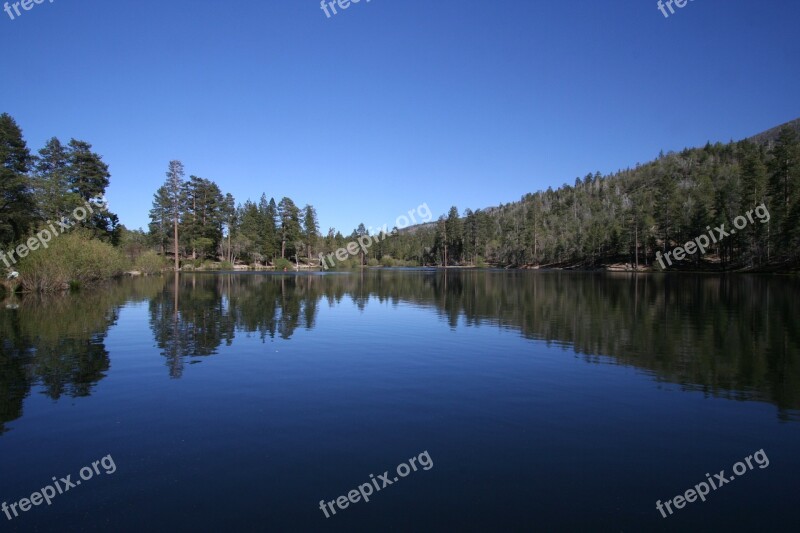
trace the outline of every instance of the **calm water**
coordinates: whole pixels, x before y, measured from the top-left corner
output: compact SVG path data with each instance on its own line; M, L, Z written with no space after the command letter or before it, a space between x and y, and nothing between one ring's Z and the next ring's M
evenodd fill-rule
M75 482L82 467L111 454L116 472L101 473L10 521L0 513L0 529L27 531L355 531L560 530L633 531L672 530L797 531L800 453L800 281L782 277L640 276L566 273L395 271L320 275L211 274L121 281L103 290L43 299L5 300L0 311L0 500L10 504L69 474ZM664 519L654 506L687 490L763 448L770 466L753 470ZM388 471L426 451L434 467L417 471L326 519L319 507Z

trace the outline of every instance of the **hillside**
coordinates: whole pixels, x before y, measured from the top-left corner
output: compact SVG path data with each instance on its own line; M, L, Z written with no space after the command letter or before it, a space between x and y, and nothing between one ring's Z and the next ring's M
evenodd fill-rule
M724 224L723 230L733 228L734 220L742 226L742 218L750 211L750 218L741 228L706 246L704 255L698 251L664 266L669 269L796 269L800 239L800 118L737 142L712 144L662 155L651 162L604 176L596 172L575 180L575 184L525 195L521 200L504 205L461 213L455 207L437 222L407 229L380 251L402 259L417 259L426 264L471 265L485 262L499 266L514 267L557 266L579 268L603 268L616 263L628 264L630 268L660 268L657 257ZM753 217L759 206L762 218Z
M787 127L792 129L800 135L800 118L799 118L765 131L746 139L756 144L767 145L774 144L778 139L781 129Z

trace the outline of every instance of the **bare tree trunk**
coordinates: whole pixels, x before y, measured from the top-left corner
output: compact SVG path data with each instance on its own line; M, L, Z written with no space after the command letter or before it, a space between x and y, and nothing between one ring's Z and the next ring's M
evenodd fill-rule
M179 259L179 254L178 231L178 219L176 215L173 220L174 236L174 255L175 271L176 273L180 270Z

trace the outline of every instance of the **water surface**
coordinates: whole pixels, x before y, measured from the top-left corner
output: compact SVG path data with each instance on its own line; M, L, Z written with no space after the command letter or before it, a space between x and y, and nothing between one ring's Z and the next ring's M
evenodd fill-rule
M800 283L794 278L749 276L672 276L538 272L369 271L362 273L304 274L193 274L121 281L101 289L55 297L7 299L0 310L0 500L14 503L51 482L111 454L117 470L101 475L9 521L0 513L0 525L11 530L161 531L590 530L796 530L800 435ZM665 519L654 507L761 449L769 456L769 467L755 469ZM364 483L427 450L434 467L418 471L327 519L319 507Z

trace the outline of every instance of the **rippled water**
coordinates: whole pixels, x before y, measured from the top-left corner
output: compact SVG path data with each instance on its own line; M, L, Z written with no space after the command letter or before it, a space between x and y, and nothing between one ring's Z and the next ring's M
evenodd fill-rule
M530 272L371 271L339 274L194 274L122 281L103 288L59 297L7 299L0 310L0 502L15 503L59 479L111 454L116 471L97 473L69 491L0 523L11 530L167 531L586 530L794 530L800 523L796 504L800 463L800 281L787 277L731 276L665 276ZM670 499L763 448L770 461L663 519L655 503ZM327 518L319 502L334 500L387 471L399 480ZM433 466L397 477L396 466L427 451Z

